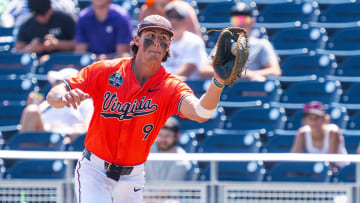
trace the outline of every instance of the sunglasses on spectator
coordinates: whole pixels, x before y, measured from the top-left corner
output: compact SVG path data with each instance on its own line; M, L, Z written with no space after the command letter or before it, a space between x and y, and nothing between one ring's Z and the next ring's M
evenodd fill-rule
M231 19L231 24L236 27L241 27L252 24L253 22L253 21L252 17L248 16L240 15L236 16L232 16Z

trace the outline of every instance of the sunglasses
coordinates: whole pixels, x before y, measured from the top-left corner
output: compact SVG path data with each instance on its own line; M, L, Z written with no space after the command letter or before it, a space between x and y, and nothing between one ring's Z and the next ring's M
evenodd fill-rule
M231 19L231 24L236 27L243 27L243 26L252 24L253 20L250 16L232 16Z

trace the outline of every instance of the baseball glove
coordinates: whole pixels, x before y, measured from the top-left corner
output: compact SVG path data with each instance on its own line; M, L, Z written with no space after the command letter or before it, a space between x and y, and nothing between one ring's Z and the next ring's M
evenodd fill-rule
M241 75L245 68L244 67L247 61L248 57L248 46L247 44L248 40L247 35L245 30L241 28L230 27L222 30L222 31L217 42L217 48L216 53L214 57L213 63L214 71L224 80L226 85L231 87Z

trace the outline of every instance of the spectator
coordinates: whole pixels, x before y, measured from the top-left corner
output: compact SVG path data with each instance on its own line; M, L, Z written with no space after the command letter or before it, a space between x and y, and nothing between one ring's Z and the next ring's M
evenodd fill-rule
M166 11L166 16L169 20L173 26L174 34L172 44L170 47L170 57L163 65L169 72L181 77L183 80L190 79L198 79L203 78L207 79L213 77L213 70L210 61L206 52L205 45L202 39L198 36L193 33L186 30L186 25L184 21L189 14L186 4L186 2L180 1L173 1L168 4L165 9Z
M271 43L266 39L260 39L254 36L252 32L256 19L254 15L255 8L243 2L239 2L231 9L230 16L231 23L233 27L240 27L245 29L247 33L249 38L248 42L249 50L249 56L248 61L245 66L247 69L245 73L241 78L245 80L260 81L265 81L268 75L281 76L281 71L277 56L273 47ZM214 56L216 48L212 50L211 56Z
M303 119L304 125L299 129L291 150L292 153L303 153L305 149L309 153L347 154L346 148L345 147L344 138L340 131L339 127L335 124L328 123L330 118L324 108L322 103L318 101L313 101L305 104L303 109L304 115ZM348 163L338 162L334 164L338 167L343 167Z
M10 1L6 8L1 17L1 26L6 27L14 27L17 31L21 25L28 19L32 16L30 11L28 7L28 0L13 0L11 1ZM64 12L71 16L75 21L77 18L77 11L75 7L74 1L70 0L51 0L51 7L55 10Z
M155 14L160 15L164 17L166 17L165 8L168 3L172 1L178 1L176 0L146 0L144 4L141 6L141 10L139 16L139 22L145 18L146 16ZM183 22L186 26L186 30L196 34L201 37L203 37L202 36L200 28L200 24L197 17L196 13L194 9L191 5L186 2L184 2L185 7L188 12L188 16L185 18Z
M187 161L149 161L145 164L146 170L146 180L151 181L177 181L186 180L189 171L191 167L191 162ZM154 153L175 153L182 154L187 153L180 146L176 146L180 135L179 132L179 123L174 117L170 117L167 121L164 126L159 132L156 142L152 145L151 152Z
M132 38L132 26L130 16L127 10L118 5L111 3L111 0L91 0L92 5L82 10L79 14L79 20L76 27L76 46L75 51L79 53L90 52L97 54L101 59L106 57L103 55L111 54L115 54L119 56L130 56L130 47L129 45Z
M43 97L40 93L31 92L28 98L28 105L24 110L22 114L20 123L21 125L21 132L34 131L41 131L56 132L65 133L69 136L70 140L74 139L78 135L86 133L92 115L93 109L92 101L93 100L89 99L84 102L83 101L77 110L66 107L61 109L52 107L46 102L48 101L43 101ZM54 86L60 83L65 79L71 76L76 75L78 71L73 68L65 68L59 71L48 71L48 80L52 86Z
M40 55L48 54L57 51L72 51L74 48L74 34L75 24L73 19L68 15L59 11L54 11L51 7L51 0L28 0L28 7L33 13L32 17L22 24L19 31L15 45L15 52L34 52Z

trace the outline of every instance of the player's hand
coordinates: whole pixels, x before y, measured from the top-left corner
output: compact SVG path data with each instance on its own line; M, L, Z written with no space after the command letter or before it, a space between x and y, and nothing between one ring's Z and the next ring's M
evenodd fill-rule
M65 104L65 106L70 107L72 106L74 109L78 109L77 108L83 100L90 98L89 94L85 93L79 89L73 89L75 90L71 90L64 94L61 98L61 102Z

